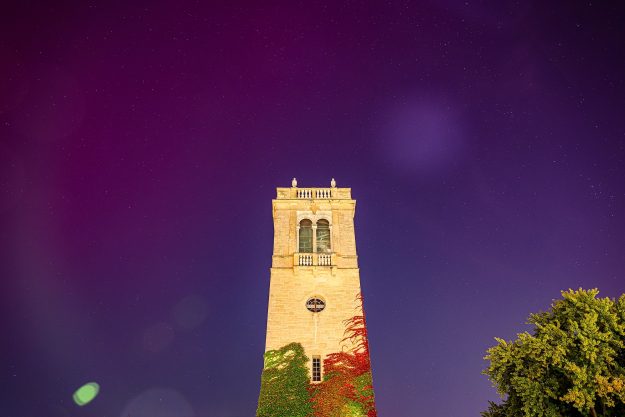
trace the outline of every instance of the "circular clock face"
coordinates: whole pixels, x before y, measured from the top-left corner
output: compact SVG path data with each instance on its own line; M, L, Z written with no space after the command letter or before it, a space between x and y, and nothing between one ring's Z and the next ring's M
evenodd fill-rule
M324 310L325 306L325 301L319 298L314 297L310 299L306 302L306 306L308 310L314 313Z

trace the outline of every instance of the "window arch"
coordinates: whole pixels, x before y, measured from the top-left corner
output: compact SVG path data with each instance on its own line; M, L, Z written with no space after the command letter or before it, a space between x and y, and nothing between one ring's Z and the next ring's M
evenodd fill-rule
M329 220L321 219L317 221L316 234L316 248L318 253L327 253L331 252L331 242L330 233Z
M311 253L313 250L313 238L312 221L308 219L304 219L300 221L299 228L299 253Z

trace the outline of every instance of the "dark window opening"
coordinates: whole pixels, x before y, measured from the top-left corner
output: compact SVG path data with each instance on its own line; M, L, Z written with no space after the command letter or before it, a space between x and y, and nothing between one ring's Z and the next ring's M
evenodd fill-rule
M312 359L312 381L315 382L320 382L321 380L321 361L320 357L316 356L315 355Z

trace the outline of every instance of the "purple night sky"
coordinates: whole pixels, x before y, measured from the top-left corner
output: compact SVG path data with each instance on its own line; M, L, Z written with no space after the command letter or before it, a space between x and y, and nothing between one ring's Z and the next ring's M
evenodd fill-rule
M271 203L277 186L289 186L292 176L303 186L328 186L332 176L340 187L351 187L356 201L356 235L369 329L379 417L477 417L497 395L485 376L483 356L495 337L514 338L530 312L545 310L562 289L598 287L604 297L625 294L625 57L622 33L625 10L604 2L521 1L516 3L430 0L417 2L283 3L181 2L99 2L3 4L0 20L0 292L1 417L253 417L260 386L273 233ZM72 403L72 391L90 380L101 384L100 396L82 408Z

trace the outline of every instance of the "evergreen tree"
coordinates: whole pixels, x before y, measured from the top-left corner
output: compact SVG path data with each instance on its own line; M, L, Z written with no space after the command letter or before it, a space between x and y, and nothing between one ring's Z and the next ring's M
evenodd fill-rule
M597 298L598 290L580 290L562 292L562 299L554 301L549 311L531 315L527 323L534 325L533 333L521 333L515 341L510 342L497 338L498 344L488 350L485 359L491 362L485 372L506 401L499 405L491 403L489 409L482 413L482 417L554 417L575 416L608 417L625 416L625 294L617 300L606 298Z

